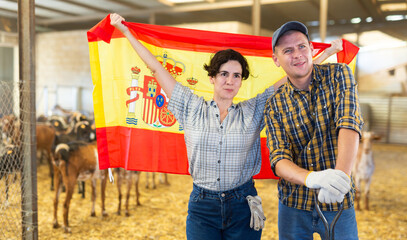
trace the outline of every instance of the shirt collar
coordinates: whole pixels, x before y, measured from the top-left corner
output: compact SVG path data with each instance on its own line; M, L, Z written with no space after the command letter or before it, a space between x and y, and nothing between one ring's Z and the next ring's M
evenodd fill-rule
M310 84L311 86L314 82L318 82L318 83L322 81L322 75L320 71L319 70L318 65L314 64L313 65L313 71L312 71ZM303 91L303 90L296 88L292 83L288 77L287 76L287 81L286 88L287 92L291 95L296 91L297 92Z
M232 103L232 105L227 109L238 109L239 107L239 102L238 104ZM211 107L217 107L217 103L212 99L209 104Z

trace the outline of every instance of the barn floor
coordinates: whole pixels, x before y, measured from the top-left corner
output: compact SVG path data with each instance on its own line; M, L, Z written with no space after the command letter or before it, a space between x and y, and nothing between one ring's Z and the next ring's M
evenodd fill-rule
M102 217L100 207L100 191L98 191L96 210L97 217L91 217L90 182L86 186L86 198L82 199L76 190L72 200L69 214L72 234L64 234L62 228L52 229L53 215L53 201L54 193L49 190L48 168L44 165L40 165L38 171L38 204L39 238L44 239L167 239L185 239L185 221L187 214L187 203L192 184L191 176L169 175L170 187L159 183L154 190L145 188L146 175L142 173L140 182L141 198L141 206L135 206L134 189L131 198L131 217L125 217L123 211L121 216L116 214L118 202L116 184L108 184L106 193L107 197L106 202L108 217ZM407 239L407 188L405 184L407 180L407 146L375 144L374 149L376 164L376 169L371 187L371 211L356 211L360 239ZM257 180L256 184L259 194L263 200L263 205L267 219L262 239L277 239L277 193L275 180ZM62 207L65 194L61 194L58 212L58 220L62 225ZM321 239L317 235L314 239Z

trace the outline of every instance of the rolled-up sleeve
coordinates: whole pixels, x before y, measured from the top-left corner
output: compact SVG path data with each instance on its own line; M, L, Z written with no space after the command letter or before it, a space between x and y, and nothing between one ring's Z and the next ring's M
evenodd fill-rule
M337 86L336 89L336 97L335 102L337 107L336 108L335 116L336 130L337 133L342 128L350 129L358 132L361 138L362 127L364 123L361 114L359 101L357 88L357 84L350 69L348 65L344 64L339 64L336 73Z
M264 115L266 126L267 146L270 153L269 158L272 171L277 176L275 168L276 165L280 160L285 159L293 161L291 145L289 140L286 135L286 133L281 116L275 109L276 109L275 99L272 97L267 101L264 112Z
M190 101L189 101L193 96L193 94L190 89L177 82L175 86L171 95L171 98L168 105L168 108L175 117L180 124L184 124L185 117L186 111L187 106Z

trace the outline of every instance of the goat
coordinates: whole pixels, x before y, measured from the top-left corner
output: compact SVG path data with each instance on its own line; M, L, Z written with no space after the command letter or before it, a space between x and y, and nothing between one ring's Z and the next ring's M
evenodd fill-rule
M131 188L133 184L133 176L135 179L136 201L136 205L138 206L140 205L139 196L140 196L139 189L139 178L140 172L136 171L131 171L120 168L116 168L117 178L117 185L119 196L119 201L117 214L120 215L121 213L121 209L122 195L121 186L124 180L127 184L127 189L125 207L125 214L126 216L130 216L129 211L129 200L130 196Z
M36 127L37 152L41 152L41 153L45 152L49 168L49 171L51 179L51 191L54 190L53 177L54 173L53 168L53 152L52 152L54 141L56 134L56 130L51 126L49 126L45 124L37 124Z
M3 140L6 145L22 146L21 145L21 136L22 138L21 129L21 123L19 119L14 115L10 114L12 115L7 115L2 118L2 135L5 135L1 138L5 138Z
M52 126L56 129L58 135L67 131L68 127L69 127L64 118L60 116L55 116L55 115L51 117L50 122Z
M372 149L372 140L379 140L381 137L376 135L372 132L363 132L361 142L359 145L356 162L353 168L353 174L355 181L356 188L355 201L355 207L357 210L361 210L360 203L361 194L363 194L365 199L365 206L366 210L369 210L369 196L370 186L375 167ZM362 189L362 182L364 182L364 185Z
M90 142L91 140L91 136L92 130L88 121L82 121L75 124L75 125L69 132L65 133L60 133L56 135L55 142L55 146L61 143L66 143L74 141L81 141Z
M14 172L14 181L16 180L17 176L17 172L22 170L21 169L22 163L21 148L12 145L8 145L4 147L4 150L0 158L0 181L4 176L5 180L5 191L6 203L8 202L9 194L9 179L10 181L9 175L13 174Z
M67 143L75 141L80 141L91 142L92 140L92 130L88 121L81 121L77 123L76 123L73 128L69 128L69 132L64 133L62 132L56 134L54 142L54 146L56 146L59 144L63 143ZM85 186L84 182L80 182L82 183L78 183L78 192L82 194L82 198L85 198Z
M156 189L155 178L155 172L146 172L146 188L150 188L150 184L152 189ZM159 181L161 184L170 185L170 182L169 184L167 173L159 173ZM151 178L150 176L151 173Z
M60 193L59 183L60 185L60 175L62 175L62 179L66 189L66 196L64 204L63 219L63 227L66 234L71 232L68 219L70 202L72 198L73 191L76 181L80 180L84 181L90 178L92 181L92 198L91 196L92 204L91 216L95 216L96 181L97 178L101 178L102 215L107 216L105 209L105 193L107 177L107 170L100 171L98 165L98 156L96 142L91 143L79 142L72 142L65 144L59 144L56 149L55 154L54 168L55 172L54 177L55 190L54 207L54 216L53 227L58 229L59 225L57 219L58 198Z

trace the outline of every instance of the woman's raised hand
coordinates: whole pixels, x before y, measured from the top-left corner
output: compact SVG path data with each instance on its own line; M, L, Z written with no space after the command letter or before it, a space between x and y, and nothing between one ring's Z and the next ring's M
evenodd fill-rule
M331 46L325 50L329 56L337 53L343 50L343 44L342 39L336 39L331 42Z
M121 16L115 13L111 13L113 14L110 14L110 24L120 30L123 34L128 31L129 31L128 27L121 22L126 20Z

